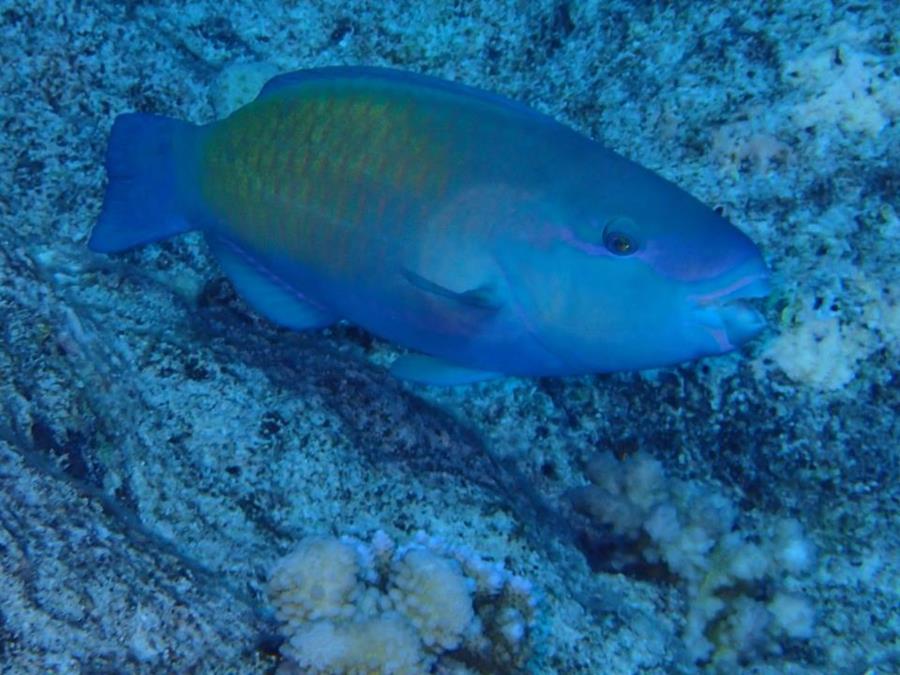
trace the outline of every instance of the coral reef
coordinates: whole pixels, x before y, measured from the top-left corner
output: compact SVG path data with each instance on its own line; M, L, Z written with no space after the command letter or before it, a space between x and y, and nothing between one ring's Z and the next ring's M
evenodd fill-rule
M773 524L771 533L749 532L736 528L736 508L725 496L701 484L668 479L660 462L640 452L621 461L609 452L596 454L589 462L586 470L592 484L572 490L570 497L575 507L629 542L630 546L615 546L623 554L633 547L648 565L661 564L684 583L688 606L683 639L690 659L711 663L719 668L733 669L760 653L779 649L781 637L811 638L815 613L809 601L787 590L797 585L797 578L810 572L814 558L812 546L796 520L786 519Z
M253 100L259 92L265 82L281 72L277 66L264 62L236 62L228 65L221 71L211 89L211 102L217 118L221 119L228 116L237 109Z
M797 105L790 117L798 126L805 127L813 125L837 125L845 132L877 136L885 127L900 117L900 82L888 76L885 62L876 54L867 52L865 46L874 37L875 29L861 30L850 22L839 22L830 27L828 33L783 65L785 80L804 91L808 99Z
M291 666L305 673L393 673L399 675L466 667L468 672L514 672L524 667L531 652L531 635L535 628L537 597L527 580L507 572L501 564L490 564L468 550L449 547L421 533L400 549L383 531L377 531L369 544L354 538L307 537L273 568L267 591L287 638L281 650Z

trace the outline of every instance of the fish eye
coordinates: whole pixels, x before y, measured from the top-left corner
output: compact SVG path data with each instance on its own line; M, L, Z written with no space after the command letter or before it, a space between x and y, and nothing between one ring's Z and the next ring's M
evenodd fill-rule
M603 237L604 246L613 254L619 256L630 256L638 250L637 241L623 230L623 226L627 226L632 223L627 219L621 218L614 218L607 226L604 230Z

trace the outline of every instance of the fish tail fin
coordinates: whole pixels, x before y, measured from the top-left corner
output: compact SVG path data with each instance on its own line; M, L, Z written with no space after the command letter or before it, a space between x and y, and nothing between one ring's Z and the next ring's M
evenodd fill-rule
M101 213L88 242L89 249L100 252L119 251L179 234L192 228L187 217L184 195L186 186L179 184L186 173L183 162L189 161L197 128L190 123L162 116L129 112L116 118L109 138L106 157L107 184Z

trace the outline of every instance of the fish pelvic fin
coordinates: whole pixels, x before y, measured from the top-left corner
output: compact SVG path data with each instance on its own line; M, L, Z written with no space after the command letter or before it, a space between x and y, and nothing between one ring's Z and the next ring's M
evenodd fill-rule
M470 384L504 377L503 373L484 371L451 363L439 358L421 354L408 354L399 357L391 364L390 371L393 376L399 379L424 384L440 386L450 386Z
M102 252L120 251L176 235L192 228L186 213L184 177L188 173L191 151L198 128L189 123L162 116L129 112L116 118L108 142L106 158L107 184L100 216L92 231L88 244L91 250Z

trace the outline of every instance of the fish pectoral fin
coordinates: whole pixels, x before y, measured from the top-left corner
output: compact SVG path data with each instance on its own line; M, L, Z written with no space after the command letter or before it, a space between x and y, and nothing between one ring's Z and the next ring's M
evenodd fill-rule
M425 384L447 386L467 384L504 377L502 373L480 370L457 365L438 358L420 354L408 354L400 357L393 362L390 368L391 374L399 379Z
M289 285L261 264L236 244L219 237L207 236L209 243L221 268L240 294L252 308L273 322L285 327L298 331L323 327L336 322L337 318L311 304Z
M490 284L484 284L472 289L462 292L454 291L432 281L408 269L403 269L402 273L405 279L415 287L426 292L453 300L470 307L496 311L502 306L503 302L495 287Z

